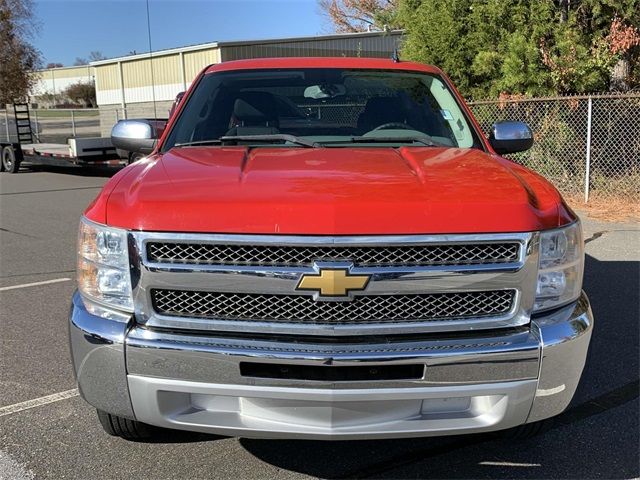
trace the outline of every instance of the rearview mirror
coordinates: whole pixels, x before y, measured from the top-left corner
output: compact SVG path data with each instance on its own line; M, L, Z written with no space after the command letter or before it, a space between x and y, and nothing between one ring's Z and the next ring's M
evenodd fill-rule
M166 120L152 119L129 119L125 120L121 120L112 128L111 137L112 144L118 149L129 152L140 153L146 155L152 152L156 144L157 140L162 134L167 122Z
M304 98L309 98L317 100L329 98L333 98L345 95L346 91L346 87L344 85L334 84L324 84L320 85L315 85L307 87L304 91Z
M489 141L494 150L499 154L514 153L528 150L533 145L533 133L529 126L524 122L508 121L504 121L493 124L489 137Z

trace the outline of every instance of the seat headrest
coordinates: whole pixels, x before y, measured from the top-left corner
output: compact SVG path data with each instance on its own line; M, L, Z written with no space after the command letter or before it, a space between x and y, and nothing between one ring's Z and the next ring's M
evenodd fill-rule
M236 98L233 111L235 117L242 121L248 121L271 120L277 118L277 106L275 98L271 94L263 92L244 92Z

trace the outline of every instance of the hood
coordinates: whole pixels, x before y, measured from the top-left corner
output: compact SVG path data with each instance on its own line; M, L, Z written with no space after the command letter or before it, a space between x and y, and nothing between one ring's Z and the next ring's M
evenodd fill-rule
M541 177L505 159L474 149L437 148L301 148L189 147L173 149L127 168L118 181L94 203L94 208L104 208L104 212L90 211L86 214L109 225L138 230L157 231L260 234L316 234L321 235L467 233L511 232L547 229L566 222L560 213L562 201L556 190Z

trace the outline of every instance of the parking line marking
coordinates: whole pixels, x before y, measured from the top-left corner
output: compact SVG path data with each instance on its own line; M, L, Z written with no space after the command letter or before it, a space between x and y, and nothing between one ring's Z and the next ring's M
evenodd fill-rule
M520 467L541 467L541 464L533 463L517 463L513 462L495 461L483 461L479 463L479 465L490 466L497 466Z
M565 390L566 387L565 384L562 384L558 386L553 388L547 389L537 389L536 394L536 396L549 396L554 395L561 392Z
M0 407L0 417L20 412L26 410L52 403L78 396L79 392L77 388L57 393L7 406Z
M35 474L30 470L29 470L23 465L14 460L9 454L1 450L0 451L0 479L27 480L32 480L35 478Z
M72 279L68 278L59 278L61 279L56 279L38 282L29 283L25 284L13 285L15 286L0 287L0 291L4 291L16 289L25 288L36 286L51 284L69 281Z

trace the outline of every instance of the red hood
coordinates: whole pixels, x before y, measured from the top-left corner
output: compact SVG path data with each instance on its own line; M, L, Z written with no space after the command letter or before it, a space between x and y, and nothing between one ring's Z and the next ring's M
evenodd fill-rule
M566 211L556 190L541 177L504 159L477 150L445 148L276 148L206 147L176 149L130 167L104 190L87 212L90 218L114 226L151 231L275 234L388 234L498 232L530 231L552 228L566 223L571 214Z

